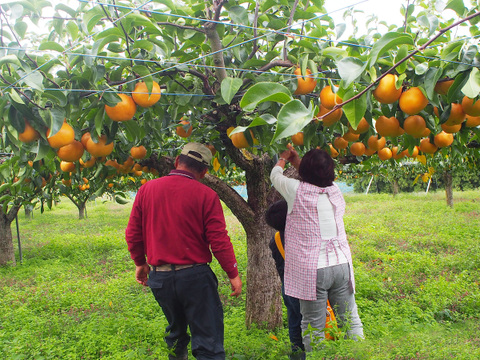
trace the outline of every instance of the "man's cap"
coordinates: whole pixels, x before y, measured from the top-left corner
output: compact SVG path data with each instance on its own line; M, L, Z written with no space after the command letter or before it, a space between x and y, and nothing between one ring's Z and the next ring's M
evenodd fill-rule
M212 154L209 148L202 144L195 142L188 142L184 147L181 152L182 155L185 155L198 161L207 166L209 166L212 159Z

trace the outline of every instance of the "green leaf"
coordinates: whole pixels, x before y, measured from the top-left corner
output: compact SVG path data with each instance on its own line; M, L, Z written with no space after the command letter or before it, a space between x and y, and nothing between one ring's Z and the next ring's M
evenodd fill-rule
M242 133L246 131L247 129L259 126L270 125L274 125L277 121L277 120L273 115L269 114L261 114L263 115L257 117L247 126L238 126L233 130L231 131L230 135L237 133Z
M14 28L17 34L20 38L24 38L26 31L28 27L27 23L26 23L22 21L17 21L14 27Z
M104 107L97 111L94 118L95 128L95 129L98 136L101 136L103 128L104 118Z
M93 29L99 22L104 16L103 14L96 14L89 19L87 23L87 29L90 33Z
M42 91L43 91L44 88L43 83L43 78L42 74L38 71L37 71L26 74L21 76L24 76L22 81L27 85L37 90ZM20 70L18 74L21 74Z
M278 120L276 130L271 142L272 144L277 140L296 134L312 121L315 107L306 108L304 104L299 100L295 99L288 102L282 107L278 114Z
M10 183L7 183L0 185L0 194L1 194L7 191L11 186L11 184Z
M418 75L422 75L426 73L428 69L428 62L423 62L425 63L421 63L415 66L415 74Z
M348 57L336 62L339 74L345 84L344 87L348 88L352 82L358 80L365 70L366 64L361 61L360 59L352 57Z
M131 142L135 142L144 137L145 136L145 132L144 128L139 126L137 122L133 120L123 122L126 132L127 136Z
M471 71L467 81L461 90L463 94L470 98L474 98L478 96L480 93L480 72L478 68L474 67Z
M121 44L114 42L110 43L109 43L107 47L108 50L115 53L122 53L126 50L125 49Z
M107 29L96 34L94 38L95 40L96 41L109 36L112 35L116 36L116 38L119 38L123 36L122 30L120 28L116 27L112 27L112 28Z
M16 103L21 104L25 104L24 102L18 94L14 89L11 89L10 93L9 94L12 100Z
M101 197L105 192L106 187L104 183L98 190L94 192L94 196L97 197Z
M126 18L127 20L132 21L133 24L137 26L152 26L152 23L150 19L145 16L141 14L135 13L130 13Z
M280 84L276 83L265 82L261 82L256 84L249 88L242 98L240 105L245 111L252 111L260 104L267 101L272 101L284 104L290 101L292 98L291 92L284 86Z
M377 61L379 57L383 55L388 51L393 48L399 45L414 45L414 40L410 34L394 32L390 32L381 37L374 45L370 53L368 63L368 67L373 66Z
M26 104L17 102L18 101L12 101L11 104L12 105L9 109L9 119L18 131L19 130L24 131L24 123L23 125L24 120L20 118L24 117L29 119L34 117L34 116L31 111L31 110ZM15 126L14 121L17 121L17 125ZM18 123L20 122L22 123L19 127ZM16 109L16 113L12 112ZM10 98L12 98L11 95Z
M468 80L469 74L469 72L463 72L461 73L455 77L455 79L453 83L450 87L447 93L447 103L451 103L459 101L463 98L463 93L460 91Z
M359 98L354 100L344 105L343 104L343 109L346 116L348 120L352 127L356 129L361 120L364 116L367 108L367 101L366 94L364 94ZM352 93L354 91L350 91L345 94L344 99L349 99L356 94Z
M54 102L58 105L62 107L67 105L67 98L63 92L63 90L58 89L60 90L48 90L44 91L43 95L44 97L49 99Z
M65 115L65 111L63 108L53 107L49 112L51 116L50 119L50 123L48 127L49 127L51 131L49 135L51 136L57 133L60 129L65 119L66 113Z
M238 78L234 78L228 77L224 79L223 80L221 84L221 93L223 98L227 104L230 104L233 98L240 88L244 82L240 79Z
M464 4L463 0L452 0L448 2L446 6L446 9L450 9L456 12L458 16L463 17L464 14L466 9Z
M435 98L434 94L435 94L434 88L440 78L442 74L442 69L438 68L429 68L425 76L425 80L423 85L428 99L433 99Z
M61 3L55 6L55 10L59 11L60 10L65 12L69 14L72 18L76 17L76 11L68 6Z
M132 70L142 78L151 74L151 70L147 67L143 65L134 65L132 68Z
M171 51L171 49L165 43L165 42L152 38L150 38L149 41L153 43L159 47L161 49L156 49L157 55L162 55L167 58L170 57Z
M119 196L115 196L115 201L120 204L123 205L127 204L128 202L129 201L124 198Z
M148 40L136 40L133 44L133 48L136 49L143 49L147 51L151 51L153 48L153 43Z
M336 60L338 58L343 58L348 56L348 52L344 49L342 49L334 47L327 47L329 48L325 48L321 53L321 55L332 58L334 60Z
M57 42L52 41L48 41L40 44L38 48L40 49L38 50L51 50L59 52L63 52L66 50Z
M115 35L110 35L94 43L92 49L92 55L96 55L98 52L102 50L104 46L118 40L119 38L119 36Z
M66 24L66 28L72 39L72 40L76 40L78 36L79 29L77 25L74 21L68 21Z
M0 59L0 66L1 66L5 64L13 64L18 66L21 67L21 64L17 56L13 54L9 55L7 55L1 58Z
M40 141L38 141L38 147L36 152L36 156L34 160L34 161L38 161L43 159L47 157L49 153L53 152L52 148L47 143Z
M396 64L397 63L403 59L408 55L408 46L406 45L402 45L397 52L395 59ZM399 73L397 74L402 74L406 71L408 62L406 61L405 61L398 66L397 65L396 71Z
M339 39L344 33L346 29L346 24L344 23L340 23L335 26L336 38Z
M437 17L433 15L422 15L417 18L418 23L428 28L429 30L428 35L426 36L430 37L437 29L439 25L439 21Z

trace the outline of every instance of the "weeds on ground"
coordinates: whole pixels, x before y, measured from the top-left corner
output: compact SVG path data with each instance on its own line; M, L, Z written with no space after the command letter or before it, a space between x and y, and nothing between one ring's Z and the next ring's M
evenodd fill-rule
M309 355L308 359L480 359L480 241L480 191L454 193L455 205L453 209L446 206L443 194L359 195L348 195L345 223L353 254L357 289L356 299L366 338L357 342L350 340L324 341L321 346ZM35 210L33 219L28 220L19 215L23 262L14 268L0 268L0 359L167 359L164 337L166 320L150 292L134 281L134 267L125 245L124 236L131 205L122 206L109 202L89 203L89 218L79 222L77 210L66 200L42 214ZM290 348L285 320L283 328L268 331L255 327L245 329L245 294L240 298L231 300L228 280L214 260L212 267L218 276L225 314L225 346L228 359L251 359L260 360L287 359ZM227 221L243 280L247 266L245 232L227 209ZM12 229L16 241L16 233L14 225Z

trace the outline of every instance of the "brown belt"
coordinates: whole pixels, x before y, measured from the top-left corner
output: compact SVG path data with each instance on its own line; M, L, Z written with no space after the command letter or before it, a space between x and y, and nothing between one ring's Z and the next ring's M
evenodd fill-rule
M184 265L166 264L162 264L164 265L157 266L153 266L153 270L159 272L172 271L176 271L180 270L194 267L204 265L206 264L188 264Z

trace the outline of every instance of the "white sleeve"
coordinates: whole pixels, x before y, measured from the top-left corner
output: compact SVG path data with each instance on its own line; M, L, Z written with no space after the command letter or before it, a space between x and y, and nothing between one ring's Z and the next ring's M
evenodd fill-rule
M281 166L275 166L272 170L270 176L271 181L276 190L282 195L287 202L288 206L288 213L291 213L296 195L296 192L300 184L300 180L289 178L283 175L283 170Z

